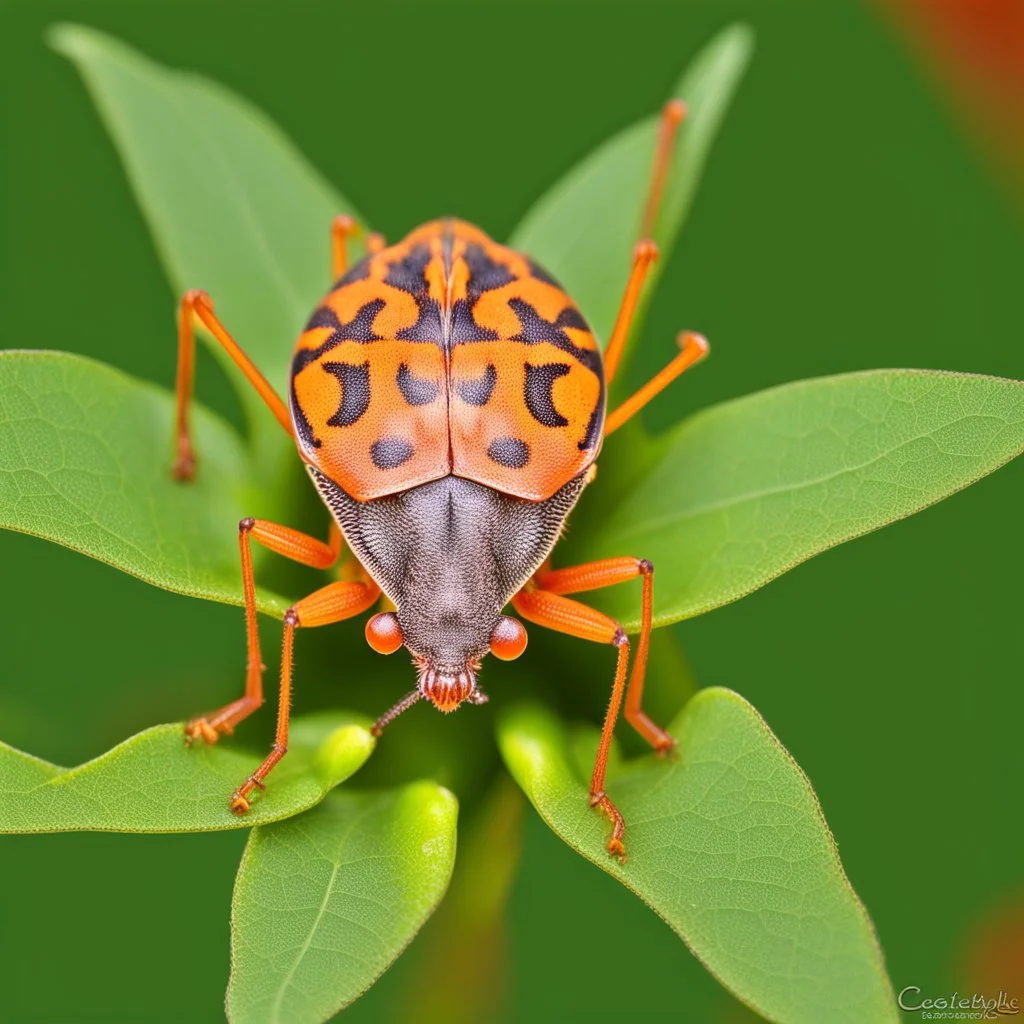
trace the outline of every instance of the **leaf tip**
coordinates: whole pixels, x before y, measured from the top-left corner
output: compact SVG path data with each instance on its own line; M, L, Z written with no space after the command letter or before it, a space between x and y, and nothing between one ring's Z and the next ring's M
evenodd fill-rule
M55 52L73 61L84 54L96 33L87 27L73 22L57 22L47 27L44 31L43 37L47 46Z
M738 50L743 52L743 57L749 57L755 47L756 39L756 33L752 25L744 21L735 21L721 31L721 38L727 41Z
M318 771L331 787L336 786L354 773L369 757L375 747L376 741L369 729L362 725L346 723L331 732L317 749L316 762Z

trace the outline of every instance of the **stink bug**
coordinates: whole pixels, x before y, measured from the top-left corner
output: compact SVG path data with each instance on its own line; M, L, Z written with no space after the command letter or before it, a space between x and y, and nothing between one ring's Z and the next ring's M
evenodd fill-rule
M486 700L477 675L485 654L514 660L528 643L524 625L503 612L508 604L527 621L617 648L617 666L591 783L590 800L611 819L610 854L624 858L624 820L603 788L610 740L625 692L627 721L660 753L672 749L674 739L643 713L641 701L652 619L653 564L639 557L622 557L553 570L549 557L570 512L593 475L602 441L708 350L702 336L683 332L677 356L645 386L606 417L606 392L616 373L646 273L658 252L649 240L676 132L686 108L676 99L663 112L644 217L620 311L604 356L583 315L557 283L526 256L495 243L469 223L449 219L428 223L389 248L379 236L369 236L366 257L349 268L346 240L357 228L349 218L337 217L333 229L333 287L313 313L294 350L286 404L236 344L201 291L187 292L179 307L176 477L186 481L196 471L188 423L194 356L194 316L224 346L292 439L333 519L328 543L266 520L242 519L239 535L246 612L248 664L245 694L225 707L187 722L186 739L214 743L263 703L251 540L310 567L328 569L346 552L350 570L285 612L277 733L272 752L234 794L230 807L241 815L287 747L295 629L329 624L367 612L384 596L390 605L367 620L366 639L382 655L407 647L417 668L418 686L377 721L375 733L423 697L443 712ZM611 585L642 577L642 626L627 690L630 641L619 622L566 596Z

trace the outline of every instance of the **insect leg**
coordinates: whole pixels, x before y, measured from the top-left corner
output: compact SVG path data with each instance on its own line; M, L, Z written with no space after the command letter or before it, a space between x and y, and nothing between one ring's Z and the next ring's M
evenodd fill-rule
M380 596L380 589L369 579L363 582L339 581L331 583L296 603L285 613L277 727L272 751L253 774L237 789L232 798L231 808L235 813L244 814L250 809L249 797L254 787L265 788L264 779L287 752L292 675L294 631L298 627L310 628L335 623L354 616L370 608Z
M194 375L195 347L193 316L197 317L228 353L289 435L293 436L290 416L286 405L217 318L210 297L202 290L189 290L180 301L178 314L178 355L176 385L176 441L177 451L172 473L177 480L190 480L195 473L195 458L189 426L189 415Z
M614 645L618 651L615 675L610 699L603 726L590 787L591 806L600 808L612 822L612 832L607 845L608 852L624 862L625 852L624 840L625 824L621 813L604 791L606 769L613 731L622 701L629 657L629 639L619 623L600 612L556 593L540 589L524 589L512 599L513 607L528 621L586 640Z
M347 238L360 235L363 230L354 218L348 215L339 215L332 221L332 279L336 281L345 274L349 267ZM369 233L366 238L366 248L369 255L374 255L386 246L383 236L378 233Z
M606 437L621 426L684 372L707 355L710 349L707 341L703 336L694 332L681 332L677 339L680 351L672 361L636 392L610 413L605 420L604 435Z
M350 236L356 235L361 231L354 218L348 215L338 215L333 220L331 229L332 279L336 280L346 273L348 266L348 260L347 241Z
M666 103L662 110L657 143L645 208L639 236L644 237L653 234L660 208L667 172L671 162L675 141L679 127L687 113L687 106L681 99L675 98Z
M610 385L615 376L628 336L644 280L651 265L658 258L658 249L651 237L655 228L666 178L679 126L686 115L686 107L682 100L672 99L663 107L649 188L639 234L640 239L634 250L632 268L613 331L604 354L605 382Z
M658 249L655 243L648 239L644 239L635 244L633 256L633 264L614 327L603 357L606 384L610 385L615 375L626 344L644 281L651 266L658 257Z
M654 567L650 561L628 557L617 557L555 570L542 570L536 574L535 581L538 587L547 592L564 595L600 589L640 577L642 581L641 629L625 702L625 718L650 745L660 753L670 750L675 744L674 739L641 709L653 616L653 581Z
M258 633L255 584L252 564L251 539L255 539L278 554L314 568L328 569L336 562L341 550L341 533L333 529L328 544L287 527L262 520L247 518L239 523L239 541L246 614L247 664L245 695L214 712L191 719L185 729L187 745L200 738L212 745L223 735L230 735L236 725L261 706L263 702L262 681L263 668Z

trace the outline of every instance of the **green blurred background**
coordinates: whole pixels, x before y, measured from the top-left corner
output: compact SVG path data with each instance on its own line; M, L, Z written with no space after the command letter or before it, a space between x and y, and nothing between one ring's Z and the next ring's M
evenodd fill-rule
M924 366L1024 377L1021 341L1024 247L1019 210L911 48L874 6L836 1L521 3L60 3L37 0L0 5L2 346L58 348L88 354L170 387L174 369L173 300L115 155L71 66L44 48L43 29L56 20L75 19L116 34L162 62L198 70L231 86L275 117L313 162L392 239L440 212L457 212L502 239L545 186L616 129L657 108L688 59L718 28L739 17L754 25L758 51L713 153L693 214L654 301L633 373L639 379L664 362L678 327L701 329L713 342L715 356L647 417L655 428L679 413L791 379L878 366ZM741 602L675 628L701 684L729 685L751 699L812 779L848 871L877 925L895 988L970 990L985 929L1024 892L1024 831L1020 806L1024 552L1020 532L1024 465L1014 464L937 508L813 560ZM22 837L0 840L0 1019L7 1021L221 1020L232 878L245 837L240 833L176 837L85 835ZM242 678L242 613L158 591L102 565L30 537L0 535L0 737L65 765L94 756L133 731L231 699ZM753 1019L708 978L670 931L638 901L555 839L531 814L510 908L508 1020L632 1019L641 1014L722 1024ZM487 717L475 711L452 720L425 715L405 728L412 774L430 773L432 751L464 742L473 760L445 778L470 803L497 763ZM398 690L338 681L360 630L340 628L304 643L299 663L320 668L298 710L334 701L379 711ZM348 1014L354 1020L392 1019L424 941ZM238 419L237 403L211 359L201 359L199 396ZM596 721L606 698L608 665L601 661L575 713ZM560 639L531 648L530 657L574 658L580 646ZM450 964L438 983L459 986L475 969L472 958ZM261 747L273 728L267 711L244 734ZM1021 975L996 983L1024 997ZM273 624L265 630L266 663L273 662Z

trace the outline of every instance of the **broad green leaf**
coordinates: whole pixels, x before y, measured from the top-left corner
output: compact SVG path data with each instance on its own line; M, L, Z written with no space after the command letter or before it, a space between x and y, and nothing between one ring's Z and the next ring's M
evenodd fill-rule
M232 968L227 997L228 1018L234 1024L319 1024L361 995L403 951L432 912L445 892L454 864L457 802L448 791L431 782L419 782L398 790L371 794L333 793L318 808L296 819L252 831L239 869L232 906Z
M990 377L919 370L879 370L802 381L761 392L702 411L654 442L658 454L642 477L622 492L603 490L600 473L587 500L600 514L584 529L569 532L563 556L571 562L625 554L650 559L655 565L655 621L660 625L697 615L743 596L818 553L918 511L971 484L1024 451L1024 383ZM624 587L599 598L600 605L636 629L639 620L637 596Z
M588 774L579 771L563 729L547 711L526 706L506 715L499 725L501 749L507 765L545 821L570 846L631 889L675 930L700 960L730 991L770 1020L791 1024L895 1022L895 1002L871 921L844 874L836 848L810 783L755 710L734 692L714 687L697 693L670 729L679 742L678 756L666 763L649 756L609 775L607 790L625 816L628 859L622 866L605 852L609 822L588 805Z
M524 801L521 791L503 771L460 837L458 860L446 898L417 943L415 970L403 983L394 1016L405 1024L471 1024L500 1018L510 980L506 909L521 857ZM454 972L449 969L452 963L473 963L472 971Z
M285 135L262 112L217 83L194 74L167 69L105 34L81 26L61 25L50 31L49 42L76 65L118 150L174 290L203 287L210 294L224 325L282 395L293 343L330 279L329 228L335 214L356 212L307 162ZM217 343L210 343L238 385L256 436L284 449L283 433ZM152 335L166 344L169 370L174 364L175 324L170 314L166 322L151 325Z
M260 825L295 815L316 805L334 787L357 771L373 751L374 741L363 719L351 714L333 713L298 719L292 723L288 753L269 777L266 791L255 795L249 814L240 817L229 809L231 795L259 764L263 755L237 749L229 738L210 748L201 743L185 748L183 724L162 725L145 730L92 761L75 768L61 768L0 743L0 834L69 831L165 832L215 831Z
M510 244L530 254L558 279L576 301L599 337L608 340L629 272L633 247L640 231L657 137L659 115L653 114L614 136L572 169L531 208L513 234ZM694 59L670 95L685 100L689 110L678 136L653 237L661 249L661 266L667 261L690 207L713 142L752 53L754 36L748 26L735 24L720 32ZM657 263L649 275L648 298L659 273ZM666 339L666 361L672 353L671 339Z
M202 450L205 470L187 485L170 479L173 400L168 393L93 361L74 355L50 352L0 351L0 527L40 536L99 559L148 582L176 592L234 604L243 603L236 523L245 515L261 514L262 506L243 487L250 463L237 437L223 422L197 407L194 422L197 445ZM259 607L280 617L289 602L261 591Z

